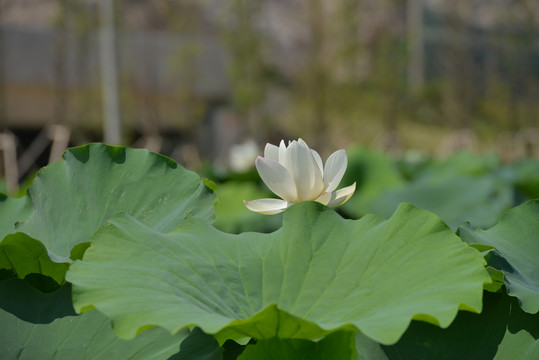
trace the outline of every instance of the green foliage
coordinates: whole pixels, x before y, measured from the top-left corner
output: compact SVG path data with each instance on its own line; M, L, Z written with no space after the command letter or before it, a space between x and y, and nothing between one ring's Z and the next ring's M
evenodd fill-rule
M349 161L347 170L341 183L346 184L351 184L356 181L356 191L350 200L343 205L344 211L353 217L357 218L368 213L374 202L385 192L389 190L401 187L404 182L402 175L398 172L397 168L390 158L380 153L364 148L358 148L351 150L348 154Z
M12 231L15 222L29 218L16 226L19 233L6 236L0 243L0 268L14 270L21 279L28 273L39 273L52 277L61 285L69 263L81 257L93 233L112 216L122 212L128 213L156 230L169 232L182 220L189 217L198 217L211 221L214 216L213 204L216 195L202 183L198 175L183 168L168 158L143 150L108 146L101 144L91 144L82 147L70 149L63 155L64 161L53 163L40 171L32 183L28 193L34 208L33 213L27 199L4 199L0 206L0 212L8 214L1 221L0 235Z
M71 284L66 284L49 293L45 293L37 289L27 281L19 279L8 279L0 282L0 309L10 313L18 318L23 322L35 324L48 324L59 318L76 315L72 305L71 294ZM4 331L9 328L5 326Z
M436 216L408 205L401 206L391 219L386 221L376 216L368 216L356 221L344 220L331 210L318 203L305 202L294 206L284 214L283 228L271 234L248 233L233 235L218 232L208 224L196 219L185 220L172 234L159 234L127 215L119 215L97 232L83 260L75 262L69 270L67 280L74 284L74 302L77 312L95 307L113 319L117 333L122 337L131 338L142 328L150 324L156 324L175 332L194 323L208 333L216 334L227 329L258 339L267 339L273 337L315 339L340 329L358 330L377 341L388 344L397 341L413 317L445 327L450 324L459 308L480 312L483 283L490 279L483 267L483 260L476 251L463 244ZM124 305L127 301L133 305L127 309ZM429 273L423 271L428 265Z
M219 360L223 359L223 355L219 345L215 338L202 332L199 328L195 328L185 339L181 344L179 353L173 358L176 360Z
M528 159L512 166L510 169L515 182L516 188L522 192L526 196L532 199L539 198L539 162Z
M522 330L515 334L512 334L508 329L499 347L498 352L494 358L494 360L499 360L514 359L516 358L524 360L533 360L539 358L539 341L535 340L526 330Z
M384 347L384 351L389 359L478 359L492 359L496 353L498 345L504 336L508 321L510 306L510 302L507 296L486 293L482 314L475 314L468 312L460 312L454 322L446 329L442 329L423 322L414 321L400 340L393 346Z
M166 359L178 351L180 343L188 332L183 332L173 336L161 329L155 328L146 331L135 339L130 341L118 338L110 328L110 320L95 310L78 316L74 313L71 301L70 285L65 285L52 294L43 294L19 280L6 280L0 283L0 329L3 335L0 339L0 349L2 349L2 358L7 360L16 359L126 359L135 360Z
M495 359L510 359L514 358L523 359L536 359L538 355L539 345L539 313L534 314L530 314L522 310L517 300L512 297L510 316L505 335L499 346Z
M374 213L387 218L393 213L400 203L407 202L426 210L434 212L454 230L461 224L469 221L474 227L489 227L494 225L502 213L513 205L519 198L515 197L515 189L522 184L528 184L530 177L521 167L512 166L502 167L494 155L473 155L469 153L458 153L443 161L421 158L404 159L396 163L387 156L372 151L355 149L349 153L349 167L345 176L347 183L357 181L358 187L352 199L343 206L344 213L352 217L358 217L368 213Z
M290 360L314 360L347 359L352 360L357 359L357 354L355 350L355 336L354 332L349 332L339 331L331 334L317 342L299 339L281 339L276 337L259 341L256 344L247 346L244 352L238 358L238 360L271 360L275 359Z
M265 216L249 212L241 201L264 197L260 184L249 178L222 177L219 186L186 170L168 158L142 150L94 144L66 151L64 159L41 170L30 186L28 198L0 198L0 320L2 359L100 358L109 359L354 359L381 360L404 359L536 359L539 347L539 280L537 275L539 199L512 208L494 225L503 211L536 194L538 163L531 160L515 165L501 165L495 157L458 154L446 160L404 158L399 163L382 154L363 149L350 151L350 166L342 182L359 184L356 195L339 212L360 219L349 220L319 203L305 202L292 206L281 216ZM459 228L457 235L446 225Z
M65 274L69 266L70 259L60 259L49 254L45 246L39 241L23 233L19 233L10 234L3 238L0 244L0 269L13 270L18 277L22 279L29 274L42 274L50 277L55 280L58 284L62 284L64 281Z
M8 234L15 232L15 224L20 221L27 219L30 215L32 211L32 205L28 197L16 198L12 198L0 193L0 239L3 238Z
M476 226L488 227L494 225L496 220L501 213L512 205L512 188L493 177L487 176L473 178L453 176L438 183L431 182L431 178L417 180L400 189L385 192L371 207L371 211L385 217L389 216L400 203L409 202L423 209L431 211L440 216L452 229L456 229L461 224L467 221L472 223Z
M444 160L431 162L428 167L426 167L416 174L416 178L429 178L430 182L437 183L442 182L451 177L460 175L470 177L479 177L488 174L500 166L499 160L494 154L478 155L468 152L459 152Z
M95 231L106 223L107 219L121 212L126 212L158 231L170 231L183 219L191 216L212 220L214 196L197 175L184 169L168 158L142 149L130 149L99 144L92 144L68 150L62 157L66 160L51 164L38 173L28 192L34 206L34 212L27 222L18 227L18 229L43 242L49 251L61 257L68 257L73 246L83 242L87 242Z
M533 314L539 312L539 278L537 274L537 260L539 256L539 243L537 235L539 230L539 201L533 200L512 209L504 214L497 225L486 231L480 229L473 231L468 224L463 226L459 229L460 236L469 243L487 245L494 248L488 258L490 266L503 272L508 294L516 297L520 300L522 307L525 311Z

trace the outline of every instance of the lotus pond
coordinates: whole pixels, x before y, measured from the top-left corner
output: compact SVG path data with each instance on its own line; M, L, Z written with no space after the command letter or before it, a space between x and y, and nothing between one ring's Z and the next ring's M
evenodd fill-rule
M526 160L513 164L502 164L496 156L459 153L443 161L415 154L397 159L364 148L353 148L323 162L314 155L314 165L295 173L293 168L306 162L282 160L273 147L265 154L266 168L240 173L193 173L166 157L140 149L91 144L67 150L62 159L40 170L23 198L0 195L0 359L13 359L370 359L539 359L539 199L539 160ZM256 199L273 198L270 189L282 198L271 201L270 216L255 212ZM292 173L285 186L272 176L274 169L273 159Z

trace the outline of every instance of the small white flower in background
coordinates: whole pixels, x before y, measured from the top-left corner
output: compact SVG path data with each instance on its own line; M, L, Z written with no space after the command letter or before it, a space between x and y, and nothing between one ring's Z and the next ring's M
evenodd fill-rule
M243 172L251 169L253 165L253 161L257 156L259 152L259 149L255 141L251 139L241 144L235 145L232 146L229 152L229 164L231 169L236 172Z
M333 153L327 160L324 167L320 155L314 150L310 149L303 139L289 142L287 147L283 140L278 147L268 143L265 148L264 157L258 157L255 162L259 175L272 192L282 199L261 199L244 202L247 208L255 212L269 215L280 213L293 204L303 201L314 200L330 207L339 206L348 200L354 193L356 184L335 191L341 180L347 167L347 158L345 150L339 150Z

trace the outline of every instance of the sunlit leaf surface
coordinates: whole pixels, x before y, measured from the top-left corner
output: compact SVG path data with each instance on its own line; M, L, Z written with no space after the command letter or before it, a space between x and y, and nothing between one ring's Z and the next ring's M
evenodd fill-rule
M106 146L102 144L92 144L68 150L64 155L65 160L54 163L44 168L38 173L29 190L29 195L35 209L28 221L19 224L17 230L24 233L12 237L9 244L0 244L4 256L0 255L0 265L9 269L25 269L54 277L58 282L62 281L66 266L55 266L49 262L68 264L82 253L76 246L89 241L93 233L111 217L124 211L151 228L161 231L171 231L185 218L198 217L209 221L213 220L213 204L216 196L201 181L198 175L183 168L168 158L145 150ZM22 200L8 200L14 210L18 208L27 209ZM20 214L13 219L25 217ZM24 276L25 272L21 271L19 275Z
M159 233L126 214L111 219L109 224L98 231L83 260L73 263L66 278L74 284L74 304L77 311L95 307L112 319L117 334L130 339L145 325L156 324L175 332L187 326L198 325L205 333L216 334L225 331L232 331L259 339L268 339L273 337L315 339L340 329L359 330L369 337L384 344L395 343L406 329L411 319L417 319L448 327L460 308L480 312L483 284L491 278L483 267L484 261L479 252L463 243L434 215L404 203L388 221L373 215L357 220L344 220L337 213L317 203L305 202L292 207L285 212L282 229L270 234L248 233L237 235L222 233L199 219L187 219L171 234Z

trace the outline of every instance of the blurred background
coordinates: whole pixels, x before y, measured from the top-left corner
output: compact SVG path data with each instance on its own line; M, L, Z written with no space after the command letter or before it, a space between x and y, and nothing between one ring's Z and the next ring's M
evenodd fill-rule
M4 187L12 188L50 161L58 159L66 147L96 141L140 147L168 155L190 169L198 171L210 163L214 171L246 171L266 143L301 137L325 156L337 149L360 145L400 157L412 151L443 157L460 150L495 153L503 163L539 155L539 2L535 0L116 0L0 0L0 151Z

